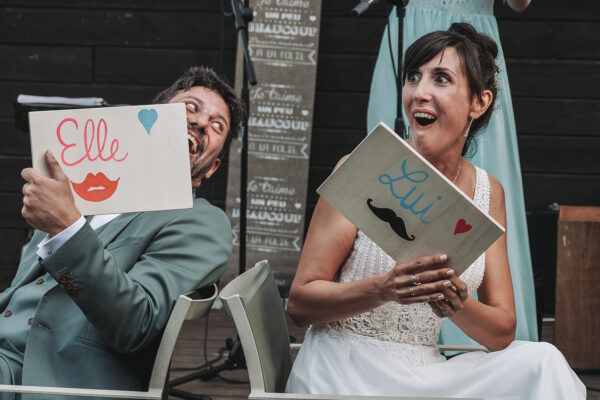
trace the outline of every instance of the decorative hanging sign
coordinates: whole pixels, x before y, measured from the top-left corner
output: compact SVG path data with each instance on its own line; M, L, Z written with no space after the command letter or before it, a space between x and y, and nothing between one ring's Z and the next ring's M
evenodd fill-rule
M48 177L44 153L50 149L69 179L77 208L83 215L105 214L183 208L191 208L193 204L187 136L186 110L183 104L110 107L31 112L29 117L33 167Z
M254 19L249 25L249 49L255 67L258 85L250 87L248 166L247 254L247 267L263 259L269 259L280 286L289 287L295 272L301 251L304 226L305 208L316 79L321 7L321 0L252 0L249 5L254 11ZM232 145L230 156L227 198L227 209L234 231L234 252L226 280L235 276L238 270L239 230L240 145L239 141ZM236 87L241 88L243 61L242 49L238 47L236 79Z

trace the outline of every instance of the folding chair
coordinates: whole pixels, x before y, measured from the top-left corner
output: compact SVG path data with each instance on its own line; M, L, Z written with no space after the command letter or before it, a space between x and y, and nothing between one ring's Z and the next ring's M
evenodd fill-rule
M138 399L159 400L168 398L168 390L166 384L170 363L175 345L181 328L184 321L202 318L207 315L218 293L217 286L213 284L211 297L201 298L200 291L194 291L186 295L180 295L169 318L159 345L151 374L148 391L131 391L96 389L32 386L10 385L0 385L0 392L55 395Z
M222 289L220 296L227 314L233 319L241 341L247 364L251 389L248 399L255 400L269 399L344 400L354 399L369 400L439 400L443 398L419 397L399 397L305 394L283 393L292 365L289 338L285 314L280 296L267 260L258 263L252 268L239 276Z

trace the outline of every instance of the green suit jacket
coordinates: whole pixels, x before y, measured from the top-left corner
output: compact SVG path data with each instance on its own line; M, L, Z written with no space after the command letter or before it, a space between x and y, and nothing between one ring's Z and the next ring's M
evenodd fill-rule
M63 386L131 390L146 390L158 342L178 296L195 288L211 284L217 280L225 270L232 251L232 233L227 217L223 212L202 199L196 199L192 209L122 214L97 233L87 224L54 253L41 262L37 261L37 245L46 234L38 232L34 235L23 256L12 285L0 295L0 310L5 308L14 291L48 271L56 281L42 297L37 307L26 344L22 380L22 385Z

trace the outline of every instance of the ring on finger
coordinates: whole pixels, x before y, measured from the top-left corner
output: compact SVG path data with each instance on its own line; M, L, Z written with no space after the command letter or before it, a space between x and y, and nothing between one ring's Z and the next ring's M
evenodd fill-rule
M416 274L413 274L412 277L412 282L413 286L416 286L421 285L421 282L419 282L416 276Z
M445 309L441 309L441 313L445 316L447 316L449 314L449 310Z
M415 289L414 285L412 288L411 286L408 290L409 295L412 296L416 296Z

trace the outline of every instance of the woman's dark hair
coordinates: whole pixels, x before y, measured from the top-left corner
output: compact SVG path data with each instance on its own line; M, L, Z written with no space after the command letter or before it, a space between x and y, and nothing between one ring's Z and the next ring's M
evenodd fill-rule
M403 70L403 81L406 81L407 74L411 73L449 47L455 48L462 62L467 79L471 95L476 95L481 102L481 95L484 90L490 90L493 95L492 102L486 111L478 118L472 121L470 131L462 151L463 157L467 152L474 136L490 121L498 90L496 75L499 71L496 61L499 49L493 39L486 35L478 33L469 23L453 23L448 31L436 31L423 36L413 43L405 52Z
M234 90L226 81L221 78L210 68L194 66L190 68L170 86L156 95L153 101L154 104L158 104L167 103L180 92L187 90L193 87L203 87L213 91L220 95L228 107L230 115L230 128L222 149L218 156L220 159L228 150L232 140L238 136L242 122L246 114L246 108L244 104L236 94Z

